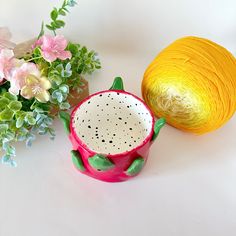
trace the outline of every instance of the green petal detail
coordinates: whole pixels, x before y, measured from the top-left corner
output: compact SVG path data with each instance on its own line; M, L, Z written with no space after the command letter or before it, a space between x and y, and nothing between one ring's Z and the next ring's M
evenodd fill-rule
M152 137L152 141L154 141L157 137L159 133L161 128L165 125L166 121L165 118L161 118L159 119L155 122L154 129L154 133Z
M81 171L84 171L85 169L85 168L82 161L80 153L78 151L72 150L71 152L72 160L73 164Z
M66 112L62 111L59 112L59 117L63 124L65 130L68 135L70 132L70 114Z
M121 77L116 77L113 82L112 86L111 86L110 90L124 90L124 87L123 82Z
M138 157L138 158L133 161L133 162L126 171L126 174L130 176L132 176L138 174L141 170L143 168L144 164L145 163L143 158L142 157Z
M88 161L91 166L95 169L97 170L104 171L108 170L114 167L114 164L106 157L100 154L98 154L94 155L95 156L89 158Z

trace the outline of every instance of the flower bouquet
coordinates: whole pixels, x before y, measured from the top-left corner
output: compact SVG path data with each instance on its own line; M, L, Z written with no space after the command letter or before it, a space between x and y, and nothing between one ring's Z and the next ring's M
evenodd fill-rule
M68 110L81 92L86 85L82 77L84 74L90 74L96 70L101 68L99 59L94 51L88 51L86 47L81 47L78 43L67 42L64 36L56 34L57 29L64 27L66 23L60 19L68 13L68 8L76 5L75 0L64 0L61 7L52 9L50 16L52 21L48 24L42 23L41 30L37 39L28 44L31 46L23 50L10 41L10 32L5 28L0 28L0 148L4 153L1 159L2 163L6 163L12 166L17 166L14 158L16 154L13 144L18 141L25 141L27 146L31 146L32 142L36 137L36 134L42 135L49 134L52 140L55 136L55 132L51 125L59 110ZM44 34L46 29L52 34Z

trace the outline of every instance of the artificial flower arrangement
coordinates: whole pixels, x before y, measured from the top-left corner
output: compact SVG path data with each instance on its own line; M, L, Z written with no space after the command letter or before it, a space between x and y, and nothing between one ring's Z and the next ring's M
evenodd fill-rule
M32 142L36 137L36 134L42 135L49 134L52 140L55 136L55 132L52 126L53 120L56 116L58 111L63 110L68 110L70 106L71 91L81 88L82 82L82 75L90 74L96 70L101 68L99 59L94 51L88 51L86 47L81 47L78 43L67 42L64 36L56 34L56 30L65 26L65 22L59 18L66 16L69 7L73 7L76 3L75 0L64 0L61 7L53 9L50 14L51 20L50 24L42 24L40 33L37 39L33 44L30 51L20 57L14 56L14 44L9 41L10 37L10 32L5 28L0 28L0 147L4 153L1 159L2 163L6 163L12 166L17 166L14 158L16 154L13 144L18 141L25 141L27 146L31 146ZM45 28L53 34L45 34Z

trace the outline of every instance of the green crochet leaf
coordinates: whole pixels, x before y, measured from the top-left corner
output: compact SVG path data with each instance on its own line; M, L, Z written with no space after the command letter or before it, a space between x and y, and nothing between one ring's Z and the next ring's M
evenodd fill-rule
M72 160L73 164L81 171L84 171L85 169L83 162L81 158L81 156L79 152L74 150L71 151Z
M159 133L161 128L165 125L166 121L165 118L161 118L159 119L155 122L154 129L154 133L152 137L152 141L154 141L157 137Z
M126 171L126 174L130 176L132 176L138 174L141 170L143 168L144 164L145 163L143 158L142 157L138 157L138 158L133 161L133 162Z
M95 156L89 158L88 161L91 166L95 169L101 171L105 171L110 169L114 167L114 164L106 157L100 154L98 154L94 155Z
M59 117L63 124L65 130L68 135L70 132L70 114L66 112L62 111L59 112Z
M124 90L124 87L123 82L121 77L116 77L113 82L112 86L111 86L110 90Z

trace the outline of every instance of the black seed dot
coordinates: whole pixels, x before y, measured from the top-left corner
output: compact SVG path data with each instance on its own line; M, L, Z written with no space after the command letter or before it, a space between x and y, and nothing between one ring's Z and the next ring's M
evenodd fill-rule
M103 142L105 142L104 138L102 141Z
M112 143L114 141L110 140L109 143Z
M127 122L123 122L126 124L127 124Z
M84 120L81 121L84 122ZM77 117L77 119L78 119L78 118Z
M113 134L113 136L116 136L116 134Z
M106 120L109 121L109 119Z
M129 128L129 130L132 130L132 128Z
M122 118L120 117L117 119L122 120Z
M97 136L98 136L98 134L94 134Z
M121 94L117 92L117 95Z
M97 104L97 107L99 107L99 104Z
M90 124L88 127L89 128L91 128Z
M88 101L88 104L90 104L90 101Z
M126 144L128 142L125 141L124 143Z
M129 148L130 147L133 145L129 144Z
M95 128L98 129L98 127Z
M106 104L107 107L109 104Z
M102 97L102 94L98 95L101 97Z
M126 107L129 108L129 106Z
M84 135L81 136L84 137Z

